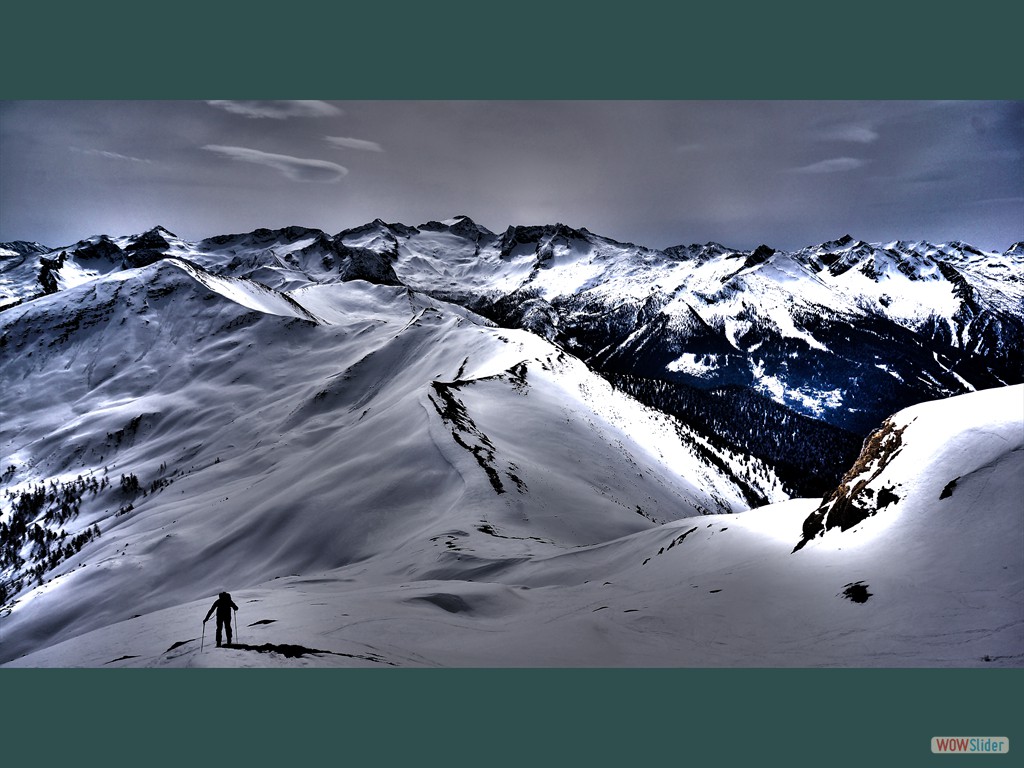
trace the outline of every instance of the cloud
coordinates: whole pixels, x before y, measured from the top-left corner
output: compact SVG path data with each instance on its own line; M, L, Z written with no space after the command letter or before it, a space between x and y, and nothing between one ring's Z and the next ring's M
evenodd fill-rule
M857 158L845 157L840 157L823 160L813 164L792 169L794 173L817 174L830 173L851 171L864 165L866 161Z
M109 151L90 148L85 149L73 146L69 148L75 152L86 155L100 157L108 159L138 163L151 164L151 160L121 154Z
M207 104L229 112L251 118L285 119L295 117L326 117L342 115L344 111L323 101L307 100L249 100L245 101L225 100L208 100Z
M348 173L348 169L340 165L322 160L299 158L286 155L269 153L249 148L217 145L206 145L201 148L237 160L266 166L276 169L293 181L336 182Z
M326 136L325 139L330 143L338 147L360 150L364 151L383 152L383 148L376 142L361 139L344 137Z
M972 201L968 201L966 205L999 205L1008 204L1019 205L1024 204L1024 196L1017 196L1015 197L1009 197L987 198Z
M841 141L859 143L865 144L874 142L880 137L878 132L864 125L848 124L850 125L840 125L823 131L818 134L819 139L835 141Z

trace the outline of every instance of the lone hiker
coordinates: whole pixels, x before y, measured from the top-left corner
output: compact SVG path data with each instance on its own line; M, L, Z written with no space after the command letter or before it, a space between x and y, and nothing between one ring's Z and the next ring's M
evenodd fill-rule
M234 604L229 593L223 591L210 608L206 616L203 621L204 626L211 616L216 610L216 646L221 647L222 631L222 627L226 630L227 644L230 645L232 641L232 625L231 621L232 617L231 610L238 611L238 606Z

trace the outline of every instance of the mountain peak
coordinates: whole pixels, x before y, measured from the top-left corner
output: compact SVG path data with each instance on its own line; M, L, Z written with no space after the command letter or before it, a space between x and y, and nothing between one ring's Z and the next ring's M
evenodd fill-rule
M479 225L468 216L464 215L458 215L441 221L432 220L424 224L420 225L418 229L428 231L446 231L473 240L479 240L480 236L493 237L494 233Z
M382 234L389 239L396 236L408 237L417 233L419 229L400 223L388 223L378 217L372 221L362 225L343 230L334 237L339 240L349 237L360 237L377 233Z
M855 239L849 234L845 234L838 238L824 242L816 246L804 249L806 251L833 251L843 249L847 249L851 247L856 247L862 243Z
M157 226L141 234L132 237L129 242L125 247L125 251L148 250L160 250L168 248L170 244L166 238L169 237L173 238L177 237L162 227Z
M777 251L773 248L765 244L762 244L753 250L746 260L746 266L752 266L763 263L775 255Z
M4 242L0 243L0 257L11 255L24 255L48 253L54 250L37 242L19 241Z

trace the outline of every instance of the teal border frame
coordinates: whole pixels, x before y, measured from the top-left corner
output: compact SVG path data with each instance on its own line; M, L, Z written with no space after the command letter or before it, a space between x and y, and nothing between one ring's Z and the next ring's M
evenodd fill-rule
M55 1L37 5L21 4L5 9L4 70L0 77L0 99L124 98L515 99L1020 99L1018 21L999 0L976 0L968 5L925 6L894 0L866 0L841 7L805 0L758 3L742 0L675 8L654 0L576 7L557 0L521 0L514 6L488 8L467 0L437 0L433 3L381 0L368 7L333 8L312 0L275 4L184 0L147 12L123 0L75 4Z

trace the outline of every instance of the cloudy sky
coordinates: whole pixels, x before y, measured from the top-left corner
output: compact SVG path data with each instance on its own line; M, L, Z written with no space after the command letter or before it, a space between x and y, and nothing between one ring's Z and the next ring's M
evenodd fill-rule
M1024 237L1024 102L630 101L0 101L0 241L34 240L56 248L94 234L134 234L159 224L186 239L294 224L335 232L378 218L413 225L463 214L498 232L513 224L565 223L620 240L655 247L714 240L739 249L763 244L792 249L847 234L870 242L898 239L962 240L997 251Z

